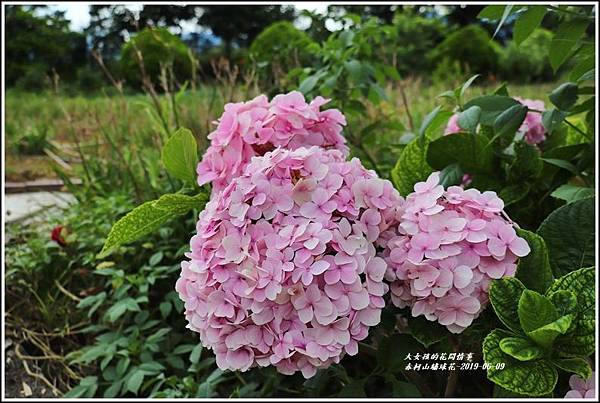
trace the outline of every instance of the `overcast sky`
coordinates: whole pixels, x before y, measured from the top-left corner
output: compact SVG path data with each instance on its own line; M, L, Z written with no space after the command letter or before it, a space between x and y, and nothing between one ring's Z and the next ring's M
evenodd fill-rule
M88 25L90 20L89 7L91 3L79 2L59 2L54 4L50 7L57 9L66 11L66 18L70 20L71 24L71 29L78 31L82 31ZM300 10L305 9L311 10L317 12L322 12L326 11L328 3L316 2L299 2L295 3L290 3ZM143 3L128 3L127 7L138 11L142 6ZM183 26L184 32L188 27L189 31L193 29L192 26L187 27Z

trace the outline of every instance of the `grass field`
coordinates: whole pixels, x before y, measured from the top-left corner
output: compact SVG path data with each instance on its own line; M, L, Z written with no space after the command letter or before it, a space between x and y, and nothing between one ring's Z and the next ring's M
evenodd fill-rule
M143 94L135 95L102 95L66 97L53 93L26 93L8 90L6 96L6 180L11 181L28 180L57 176L51 167L57 157L65 163L64 167L75 176L81 175L81 154L102 156L107 150L107 143L112 142L122 148L150 147L158 141L155 134L161 131L163 123L156 114L152 99ZM246 90L242 87L230 88L203 86L194 91L188 91L175 95L177 114L172 113L169 97L162 95L158 97L169 127L181 126L191 129L202 146L207 144L206 136L212 129L212 123L222 112L224 102L245 100L257 95L257 90ZM374 122L385 117L397 120L409 131L412 123L418 122L440 102L438 95L449 88L444 84L427 84L417 79L410 79L402 82L408 103L410 116L406 110L397 84L390 84L387 89L388 100L379 105L369 105L367 121ZM548 103L547 93L555 87L554 83L509 86L510 94L518 97L541 99ZM489 91L499 84L472 87L467 96L472 97ZM393 142L404 134L400 130L386 138ZM349 122L349 128L365 124L362 118L360 122ZM44 152L44 148L49 149L53 157Z

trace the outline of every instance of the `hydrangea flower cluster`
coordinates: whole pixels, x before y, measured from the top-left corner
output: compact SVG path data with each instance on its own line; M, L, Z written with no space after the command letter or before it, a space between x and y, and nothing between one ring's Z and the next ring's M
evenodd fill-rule
M595 372L592 372L591 377L587 381L576 375L572 375L569 380L569 385L572 389L565 394L565 398L570 398L583 399L581 398L591 399L595 398Z
M208 137L211 143L197 169L199 186L212 182L214 191L219 191L228 185L231 179L241 175L253 156L259 156L278 147L294 150L300 147L318 146L327 149L338 149L348 156L348 148L345 144L345 138L341 135L342 127L347 124L344 116L338 109L319 110L329 101L319 96L307 104L303 95L296 90L287 94L276 95L270 103L265 95L261 95L248 102L232 103L227 104L216 129Z
M524 120L519 129L523 134L526 142L533 145L541 143L546 139L545 135L546 131L542 123L542 118L541 113L532 112L528 112ZM545 111L545 106L544 102L540 100L522 99L517 97L515 99L532 110ZM458 114L454 114L450 118L444 131L444 135L452 134L460 132L462 130L458 124Z
M515 275L517 258L525 256L531 251L527 243L523 238L518 237L512 224L503 213L504 203L494 192L488 191L482 193L474 188L466 190L458 186L452 186L445 190L439 183L439 171L430 175L426 182L417 183L414 187L414 192L407 196L405 203L397 209L396 218L399 224L385 231L378 242L385 248L383 256L387 263L386 280L391 281L390 290L392 302L400 308L411 307L413 316L424 315L429 321L436 321L445 326L453 333L459 333L469 326L484 308L488 300L488 290L491 280Z
M375 242L394 220L396 208L403 201L389 181L379 179L374 172L364 168L358 159L346 160L343 151L309 147L292 151L278 148L260 157L254 157L243 173L213 197L200 215L196 234L191 240L191 251L185 255L191 260L182 263L182 273L175 287L184 303L189 328L199 333L203 345L214 350L219 368L244 371L252 367L273 365L284 375L300 370L307 379L315 374L316 370L338 362L344 354L355 355L358 351L358 342L367 337L369 328L379 323L388 286L384 281L386 262L376 255Z

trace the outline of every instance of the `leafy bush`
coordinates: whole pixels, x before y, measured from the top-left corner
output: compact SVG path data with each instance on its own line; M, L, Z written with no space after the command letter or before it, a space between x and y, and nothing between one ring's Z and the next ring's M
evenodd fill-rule
M499 45L491 40L490 35L480 25L468 25L448 35L432 52L430 56L433 63L438 64L442 63L445 58L451 61L458 61L464 69L474 73L486 74L495 73L498 67L499 49Z
M293 68L300 66L310 65L316 50L318 50L318 44L311 39L306 33L294 27L293 23L286 21L279 21L267 27L255 38L250 47L249 52L249 57L255 61L259 69L262 88L271 88L279 85L279 81Z
M519 45L512 40L504 50L500 53L499 70L502 79L517 82L546 81L553 78L553 74L548 57L548 48L552 38L552 33L545 29L541 28L534 31L532 35Z
M157 82L161 72L161 68L172 68L175 75L179 80L183 81L191 78L192 68L192 64L188 48L181 39L174 35L164 28L146 28L137 34L128 42L123 47L121 53L121 68L123 76L130 84L137 85L141 84L139 61L136 50L137 49L142 55L145 71L153 82Z

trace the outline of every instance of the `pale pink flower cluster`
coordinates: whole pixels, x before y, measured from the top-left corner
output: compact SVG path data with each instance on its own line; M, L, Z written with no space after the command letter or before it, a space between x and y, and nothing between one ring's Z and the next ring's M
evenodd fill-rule
M252 367L273 365L284 375L300 370L307 379L315 374L316 370L338 362L344 354L357 355L359 341L367 338L369 327L378 325L388 287L384 280L386 262L376 255L375 242L393 221L402 199L389 181L379 179L373 171L366 170L356 158L346 162L343 151L309 147L292 151L278 148L260 157L254 157L241 176L231 180L221 193L215 193L200 216L196 234L191 240L191 251L185 255L191 260L182 263L182 273L175 287L185 304L185 313L190 329L199 333L203 345L214 350L219 368L245 371Z
M541 113L533 112L528 112L524 120L519 129L523 134L526 142L533 145L543 142L546 138L546 131L542 123L542 117ZM444 131L444 135L454 134L462 131L462 130L458 123L458 114L453 114L449 120ZM524 105L531 109L543 112L545 109L545 105L543 101L539 100L524 99L516 97L515 99Z
M512 224L505 218L503 201L492 191L481 192L475 189L466 190L458 186L451 186L446 190L439 183L439 171L430 175L426 182L417 183L405 202L397 211L396 219L399 224L382 233L378 243L385 248L383 256L387 263L386 280L391 281L390 290L392 303L400 308L411 307L413 317L424 315L429 321L436 321L445 326L453 333L459 333L469 326L484 308L488 300L488 290L491 280L514 275L516 270L516 259L528 255L530 249L526 241L518 237Z
M261 95L248 102L232 103L227 104L216 129L208 137L211 143L197 169L199 186L210 183L215 191L220 191L229 184L232 179L240 175L253 156L259 156L278 147L294 150L300 147L318 146L327 149L339 149L347 156L348 150L341 132L346 120L343 114L337 109L319 110L329 101L319 96L308 104L300 92L294 91L289 93L275 96L270 102L265 95Z
M581 398L591 399L595 398L595 374L593 371L591 377L587 381L583 379L577 375L572 375L569 380L569 385L572 389L565 394L565 398L572 398L583 399Z

